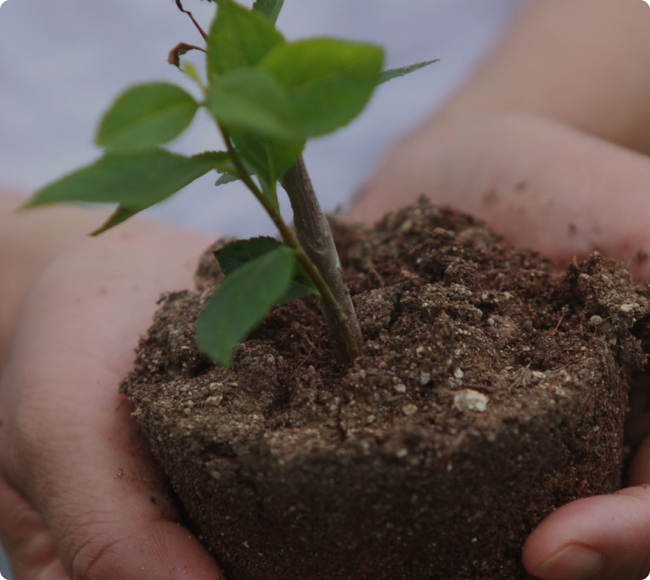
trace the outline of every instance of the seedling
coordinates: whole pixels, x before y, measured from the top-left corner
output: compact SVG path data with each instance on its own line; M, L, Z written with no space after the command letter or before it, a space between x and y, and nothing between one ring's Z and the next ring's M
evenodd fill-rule
M179 0L175 0L177 7L191 18L207 44L205 48L180 42L171 52L168 61L193 79L201 93L200 100L176 85L159 82L133 86L120 95L101 120L95 141L106 150L98 161L58 180L35 194L26 207L62 202L118 203L117 209L93 235L104 232L149 207L163 201L199 177L215 169L221 175L216 185L240 179L263 207L280 232L282 242L265 237L234 242L222 248L216 255L225 277L207 303L197 323L198 347L221 365L230 365L233 347L257 326L274 305L313 293L320 297L323 312L338 358L351 362L359 353L363 338L343 275L328 222L319 206L302 155L307 140L333 132L351 121L362 111L377 85L435 62L430 61L382 72L383 50L375 45L320 37L288 42L274 26L284 0L257 0L251 11L232 0L217 0L218 12L207 35ZM205 107L216 123L225 143L226 151L208 151L187 158L160 147L176 138L189 127L199 107ZM181 56L193 49L206 52L207 83L188 62L181 62ZM282 218L277 197L278 182L289 196L294 214L295 233Z

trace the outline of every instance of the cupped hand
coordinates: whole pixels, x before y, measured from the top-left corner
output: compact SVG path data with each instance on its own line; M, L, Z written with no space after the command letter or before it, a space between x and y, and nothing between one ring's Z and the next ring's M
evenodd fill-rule
M213 561L192 534L177 523L179 516L164 480L153 461L148 447L134 427L128 402L118 392L118 385L130 369L139 335L147 330L161 291L190 287L197 257L211 241L181 231L145 223L138 226L128 224L98 238L88 240L58 257L42 272L27 299L9 358L0 379L0 536L8 554L16 580L190 580L223 578Z
M210 579L222 577L210 558L192 535L176 523L178 516L163 479L152 461L147 446L134 429L128 404L117 392L117 386L130 368L138 336L147 329L160 290L189 287L196 256L210 241L149 226L137 232L128 225L62 255L43 272L28 298L11 354L0 381L0 534L7 548L17 580L112 579ZM521 114L508 114L465 123L435 122L396 148L359 200L352 217L370 219L426 193L438 201L478 215L513 243L538 249L562 262L595 250L627 261L638 279L650 279L650 162L642 156L552 122ZM648 439L639 447L630 472L630 487L613 495L583 499L561 508L546 519L528 539L523 560L530 573L547 580L636 580L646 577L650 565L650 443ZM635 432L642 436L650 422L639 405Z
M436 119L390 151L376 176L358 197L351 217L362 220L375 217L426 194L438 203L445 204L481 217L497 232L514 244L539 250L563 264L576 255L583 257L596 250L626 262L638 280L650 280L650 158L546 119L523 114L508 113L461 122ZM642 580L650 572L650 439L649 386L646 380L633 394L629 433L639 441L646 437L636 452L629 475L628 487L614 494L578 500L555 511L531 534L524 548L523 560L528 573L545 580Z

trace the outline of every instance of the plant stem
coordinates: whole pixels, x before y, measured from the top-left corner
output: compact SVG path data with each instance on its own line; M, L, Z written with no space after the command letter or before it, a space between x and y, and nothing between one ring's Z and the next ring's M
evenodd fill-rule
M313 197L334 249L336 269L348 303L339 300L336 292L330 284L326 274L303 247L300 239L300 229L297 237L278 212L251 178L238 155L229 136L219 122L216 122L232 161L240 178L261 204L278 229L286 245L296 252L296 257L312 280L320 294L323 314L335 347L335 351L340 361L352 361L359 356L362 343L362 337L356 314L342 276L340 264L329 226L317 202L309 177L304 170ZM298 219L294 208L294 218L297 224ZM297 186L289 185L295 193ZM290 194L291 203L294 204Z
M336 331L341 324L336 312L331 311L325 303L323 310L325 319L339 356L343 356L343 348L353 360L360 350L363 343L362 335L354 307L346 284L343 278L339 257L329 224L319 204L303 158L301 155L296 162L284 176L282 184L290 199L294 215L294 224L301 246L322 275L327 285L331 290L337 303L345 316L346 334L351 335L354 346L352 351L348 340L342 342L342 334Z
M188 15L199 32L203 38L203 39L207 41L207 36L206 34L198 23L193 16L192 13L184 9L182 5L181 0L175 0L176 5L180 11Z

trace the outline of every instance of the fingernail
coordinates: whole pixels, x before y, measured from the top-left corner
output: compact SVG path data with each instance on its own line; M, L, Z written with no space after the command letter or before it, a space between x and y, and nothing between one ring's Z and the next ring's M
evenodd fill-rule
M594 550L581 546L575 545L570 545L545 561L534 573L535 576L543 580L588 580L592 578L602 570L605 564L605 560L603 556Z

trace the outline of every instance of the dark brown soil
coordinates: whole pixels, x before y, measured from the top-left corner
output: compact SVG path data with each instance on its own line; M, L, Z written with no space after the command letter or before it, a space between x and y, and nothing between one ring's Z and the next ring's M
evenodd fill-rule
M362 356L351 367L340 367L333 358L315 299L278 307L235 354L232 369L217 368L198 352L193 341L195 319L220 273L210 253L201 260L196 289L168 295L139 351L135 369L123 386L133 403L137 419L203 538L230 580L526 580L520 555L524 540L536 524L555 508L576 498L615 490L621 483L624 423L630 374L645 365L641 339L650 310L646 289L634 286L625 267L596 255L561 272L534 252L511 249L472 218L421 202L383 219L372 232L334 227L366 342Z

